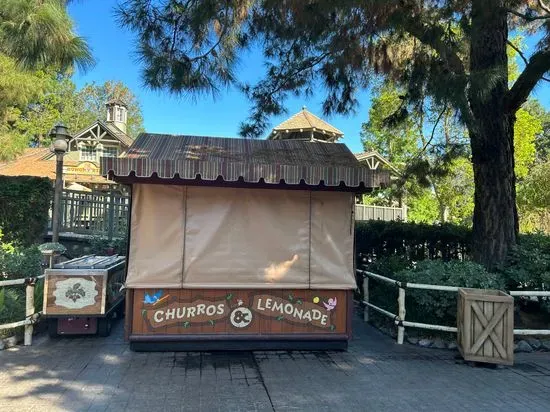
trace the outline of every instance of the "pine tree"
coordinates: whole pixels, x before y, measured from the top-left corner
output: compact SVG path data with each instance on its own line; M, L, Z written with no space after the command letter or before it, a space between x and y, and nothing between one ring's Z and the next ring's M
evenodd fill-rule
M536 85L550 69L550 7L542 0L309 0L263 0L259 1L239 0L164 1L128 0L122 4L118 14L121 23L138 33L139 53L144 65L143 78L148 85L178 93L215 92L228 84L238 84L253 102L252 116L240 131L247 136L258 136L267 127L269 116L283 113L286 94L299 92L309 94L323 86L326 92L323 108L325 112L349 113L357 107L357 90L368 85L371 78L378 73L389 77L406 90L398 117L407 117L407 107L423 101L426 95L441 107L453 107L470 135L475 185L474 223L474 258L492 270L501 264L516 241L518 232L514 164L514 125L516 113ZM527 64L514 83L509 88L507 46L509 42L509 30L524 26L532 33L541 34L538 49L526 60ZM240 82L235 71L239 58L250 47L262 48L266 61L266 74L260 81L253 85Z

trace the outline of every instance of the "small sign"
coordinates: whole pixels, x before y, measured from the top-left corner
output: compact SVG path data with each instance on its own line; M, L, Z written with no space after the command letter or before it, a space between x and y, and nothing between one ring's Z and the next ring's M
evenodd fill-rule
M91 162L83 162L75 166L68 166L64 167L63 173L66 174L90 175L99 175L100 171L99 166Z
M83 278L70 278L62 281L58 281L55 285L55 290L52 292L55 299L54 305L70 309L81 309L86 307L95 305L95 299L98 294L96 287L96 282L93 280L87 280Z

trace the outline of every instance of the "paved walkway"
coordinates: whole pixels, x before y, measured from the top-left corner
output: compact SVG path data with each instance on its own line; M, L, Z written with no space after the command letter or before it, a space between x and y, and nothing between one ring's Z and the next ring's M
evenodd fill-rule
M355 335L348 352L254 352L232 353L133 353L122 339L122 323L118 322L110 338L69 338L52 340L42 337L30 348L21 347L0 352L0 411L38 411L53 410L82 411L267 411L437 411L452 410L513 411L550 411L550 353L518 354L515 367L494 369L478 368L455 362L456 351L423 349L408 345L398 346L392 340L357 319L355 326Z

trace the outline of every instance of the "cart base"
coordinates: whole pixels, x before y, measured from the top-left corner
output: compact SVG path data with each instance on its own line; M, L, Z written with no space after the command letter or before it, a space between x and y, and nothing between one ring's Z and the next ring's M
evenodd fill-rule
M267 350L305 350L309 351L332 350L345 351L348 347L348 340L327 341L317 340L230 340L226 341L220 340L194 340L192 341L137 341L130 342L130 350L140 352L175 351L245 351L258 350L262 351Z

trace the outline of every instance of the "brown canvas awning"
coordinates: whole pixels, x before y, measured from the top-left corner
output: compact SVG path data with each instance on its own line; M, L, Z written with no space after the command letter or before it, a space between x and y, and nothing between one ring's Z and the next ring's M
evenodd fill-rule
M298 185L341 187L360 190L378 187L389 184L389 172L372 170L361 165L345 144L286 140L282 141L190 136L179 136L155 134L141 134L128 150L126 157L101 159L101 173L115 179L123 177L173 179L215 181L221 178L225 182L235 182Z

